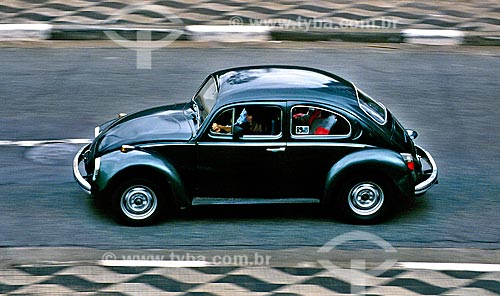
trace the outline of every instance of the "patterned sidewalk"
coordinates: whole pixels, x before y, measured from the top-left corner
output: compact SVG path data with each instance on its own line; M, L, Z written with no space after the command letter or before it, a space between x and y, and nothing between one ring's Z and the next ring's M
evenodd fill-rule
M391 269L378 276L372 276L363 272L340 269L331 271L318 268L262 267L226 267L222 266L190 268L110 267L106 267L93 264L85 265L66 265L20 266L0 270L0 295L229 295L233 296L242 295L344 295L351 295L351 279L364 279L365 291L356 286L354 293L370 295L468 295L500 295L500 273L461 271L436 271L397 269Z
M284 0L269 1L249 0L157 0L142 1L122 0L5 0L0 2L0 23L37 23L93 25L116 23L135 25L151 25L166 26L171 25L214 24L223 25L262 24L270 26L291 26L311 21L317 26L329 28L340 28L366 26L384 27L388 22L392 28L403 29L454 29L478 32L500 32L500 2L496 0L475 1L471 0L442 1L420 0L381 1L377 0L296 1ZM141 3L140 7L135 5Z

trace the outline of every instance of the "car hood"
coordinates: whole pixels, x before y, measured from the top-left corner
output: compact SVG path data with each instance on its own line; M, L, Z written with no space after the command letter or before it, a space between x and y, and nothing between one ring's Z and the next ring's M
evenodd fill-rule
M125 116L117 120L111 124L96 137L94 143L97 147L97 151L101 154L107 151L116 149L125 144L130 145L160 141L188 141L193 135L193 131L190 119L186 116L185 111L187 104L176 104L149 109Z

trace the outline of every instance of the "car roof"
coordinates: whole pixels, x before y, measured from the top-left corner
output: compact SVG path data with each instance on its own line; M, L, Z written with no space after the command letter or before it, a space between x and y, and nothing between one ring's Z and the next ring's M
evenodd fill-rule
M219 91L217 101L217 106L233 103L250 101L275 100L303 100L322 101L346 107L349 106L357 106L357 99L355 87L352 83L338 76L328 72L311 68L295 66L265 65L261 66L242 67L227 69L215 72L211 75L216 79Z

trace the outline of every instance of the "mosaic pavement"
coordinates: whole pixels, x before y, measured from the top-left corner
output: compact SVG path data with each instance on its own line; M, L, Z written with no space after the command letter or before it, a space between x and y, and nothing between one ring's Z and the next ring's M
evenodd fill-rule
M296 23L312 22L314 28L339 28L362 27L367 28L376 27L401 29L416 28L451 29L485 32L500 32L500 2L496 0L486 0L478 1L470 0L438 1L422 0L418 1L342 0L331 1L317 0L294 1L286 0L267 1L251 0L155 0L143 1L121 0L2 0L0 4L0 23L31 23L48 22L54 24L84 24L88 25L120 23L164 26L173 24L180 25L203 24L219 24L224 25L255 24L293 27Z
M91 264L86 265L74 265L20 266L0 270L0 295L233 295L347 295L351 294L351 279L364 279L365 291L356 286L354 292L369 295L483 295L500 295L500 273L494 273L463 271L432 271L400 269L391 269L377 276L372 276L364 272L339 269L331 271L318 268L262 267L226 267L222 266L189 268L107 267Z

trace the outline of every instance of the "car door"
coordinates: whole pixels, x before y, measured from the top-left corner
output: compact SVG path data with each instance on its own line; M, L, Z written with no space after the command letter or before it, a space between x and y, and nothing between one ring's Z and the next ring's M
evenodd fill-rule
M288 107L290 111L290 138L287 144L287 157L286 166L287 170L288 198L322 198L327 175L332 166L340 159L348 154L360 149L362 145L352 143L353 128L351 122L340 111L321 105L289 102Z
M218 112L208 124L201 138L197 143L197 180L196 197L237 198L281 198L285 196L283 189L286 142L283 137L282 126L283 111L284 105L276 104L241 104L224 108ZM265 130L261 133L237 135L238 126L246 120L245 111L250 108L261 115L260 120ZM216 132L213 127L215 123L219 127Z

